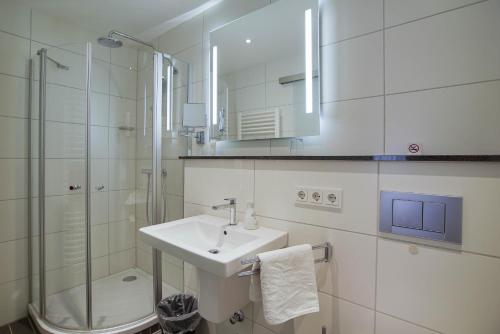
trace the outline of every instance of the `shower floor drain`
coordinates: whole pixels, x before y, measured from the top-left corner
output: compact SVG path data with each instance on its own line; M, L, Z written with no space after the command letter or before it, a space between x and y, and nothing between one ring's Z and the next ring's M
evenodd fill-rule
M131 275L129 276L127 276L122 279L123 282L131 282L137 280L137 276Z

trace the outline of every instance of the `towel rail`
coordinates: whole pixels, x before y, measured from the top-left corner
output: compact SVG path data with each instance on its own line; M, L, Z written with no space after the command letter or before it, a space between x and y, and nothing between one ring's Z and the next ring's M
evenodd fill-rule
M320 249L324 249L324 254L323 258L315 259L314 263L323 263L330 262L331 257L332 253L332 246L330 242L326 242L319 245L312 246L312 249L315 250ZM244 271L239 273L238 276L241 277L250 276L256 274L257 274L261 271L258 269L254 269L252 270ZM261 260L257 257L241 260L241 264L244 265L252 264L261 262L259 261Z

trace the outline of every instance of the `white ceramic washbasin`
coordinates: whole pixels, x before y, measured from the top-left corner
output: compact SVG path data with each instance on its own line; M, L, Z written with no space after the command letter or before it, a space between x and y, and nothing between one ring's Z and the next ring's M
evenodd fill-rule
M221 218L208 215L199 215L167 223L140 228L140 235L144 241L155 248L166 252L192 264L198 268L221 277L229 277L246 268L240 264L240 260L254 255L260 252L281 248L287 245L287 232L261 227L256 230L245 230L242 223L235 226L224 226L228 224L228 219ZM209 252L211 250L217 250L216 254Z
M242 266L240 261L261 252L281 248L287 245L288 236L286 232L262 227L256 230L245 230L241 224L234 226L226 226L229 220L208 215L201 215L171 222L152 226L144 227L139 230L143 241L155 248L164 251L181 259L197 267L199 296L199 311L202 317L212 322L217 323L224 321L235 312L249 303L249 277L240 278L236 274L249 265Z

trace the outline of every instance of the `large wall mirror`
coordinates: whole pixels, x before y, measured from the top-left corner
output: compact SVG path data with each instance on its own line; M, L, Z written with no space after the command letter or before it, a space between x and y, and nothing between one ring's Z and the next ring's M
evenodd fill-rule
M281 0L245 16L210 32L211 94L211 138L218 140L247 140L296 137L319 135L320 121L319 36L318 0Z

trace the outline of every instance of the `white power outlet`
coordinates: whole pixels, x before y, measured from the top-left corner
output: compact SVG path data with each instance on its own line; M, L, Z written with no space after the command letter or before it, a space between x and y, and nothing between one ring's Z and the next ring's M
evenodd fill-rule
M304 202L308 202L308 190L305 188L301 187L297 187L296 189L295 196L295 201L303 203Z
M310 189L309 192L310 196L309 201L311 203L318 204L322 204L323 202L323 191L318 189Z
M324 201L325 205L336 208L342 208L342 200L343 190L338 188L334 189L330 189L324 191L325 200Z

